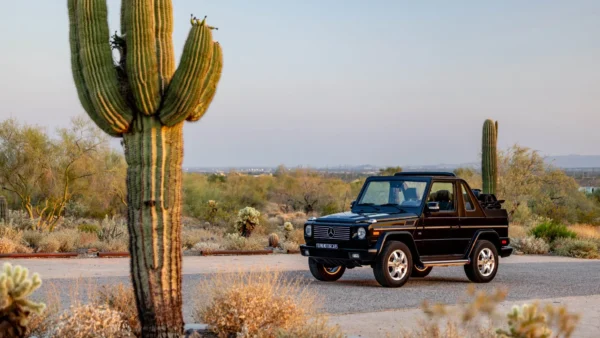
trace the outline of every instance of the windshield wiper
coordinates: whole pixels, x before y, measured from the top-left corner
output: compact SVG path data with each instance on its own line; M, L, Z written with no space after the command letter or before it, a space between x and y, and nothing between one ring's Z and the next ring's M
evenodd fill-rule
M398 205L399 204L391 203L387 203L379 206L383 207L392 206L396 208L397 208L398 211L402 213L403 213L407 212Z

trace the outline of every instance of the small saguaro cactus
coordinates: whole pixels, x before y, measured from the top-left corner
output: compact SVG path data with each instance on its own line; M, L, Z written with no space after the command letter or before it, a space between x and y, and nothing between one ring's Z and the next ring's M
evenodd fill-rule
M285 235L285 239L288 240L291 234L291 233L294 229L294 227L292 223L290 222L285 222L283 226L284 231Z
M6 198L4 196L0 196L0 222L7 222L8 220L8 207Z
M268 237L268 241L269 247L276 248L279 244L279 236L275 233L271 233Z
M251 207L245 207L238 212L238 218L235 225L236 229L240 234L242 236L247 238L251 236L252 231L259 225L260 213L259 211Z
M143 337L179 337L183 330L181 279L181 222L183 139L183 121L197 121L205 114L215 94L223 63L221 46L211 38L214 27L207 26L206 19L198 20L192 14L190 31L184 46L179 65L175 68L175 55L173 45L173 12L171 0L121 0L120 36L116 32L111 38L108 25L106 0L68 0L72 73L81 104L92 120L107 134L121 138L128 166L127 177L128 231L130 235L131 272ZM115 65L111 47L121 55Z
M41 314L45 308L45 304L33 302L27 299L33 292L41 286L41 279L37 273L32 275L31 279L28 278L28 270L19 266L14 267L9 263L5 263L2 273L0 275L0 337L27 337L29 321L31 314Z
M483 193L488 194L495 194L498 182L497 144L498 122L489 119L484 122L482 137L482 171Z

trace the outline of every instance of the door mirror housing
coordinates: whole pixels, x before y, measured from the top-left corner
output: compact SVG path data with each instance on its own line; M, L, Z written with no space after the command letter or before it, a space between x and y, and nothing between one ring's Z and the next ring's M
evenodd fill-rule
M350 207L353 208L356 202L355 200L350 203Z
M430 212L439 212L440 208L439 206L439 202L427 202L427 210Z

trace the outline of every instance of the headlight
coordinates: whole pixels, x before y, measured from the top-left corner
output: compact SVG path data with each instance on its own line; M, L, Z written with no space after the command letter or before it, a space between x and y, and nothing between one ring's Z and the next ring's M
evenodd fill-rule
M363 238L364 240L366 236L366 232L365 228L361 227L359 228L358 228L357 232L358 238L362 240Z
M305 233L306 237L311 237L312 235L312 226L310 225L306 225L305 228Z

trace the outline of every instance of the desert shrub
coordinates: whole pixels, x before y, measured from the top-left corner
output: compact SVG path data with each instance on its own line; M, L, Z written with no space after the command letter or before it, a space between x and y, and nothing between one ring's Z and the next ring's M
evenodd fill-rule
M569 230L570 230L576 233L577 237L577 238L586 239L600 239L600 226L585 225L581 224L575 224L577 225L573 225L569 226Z
M554 253L562 256L566 256L580 258L599 258L600 254L598 250L598 246L596 242L592 240L580 239L565 238L561 238L556 240L553 244L553 249Z
M75 338L117 338L134 337L131 329L120 313L104 305L89 304L75 307L73 305L70 310L64 312L59 321L56 329L52 334L52 338L60 338L64 337Z
M23 233L24 232L19 229L15 228L10 225L0 225L0 238L3 238L8 239L16 243L21 243L22 239Z
M250 237L252 232L260 223L260 217L261 215L259 211L251 207L246 207L238 211L238 217L235 224L235 230L245 237Z
M212 242L199 242L194 245L193 250L198 251L209 252L213 251L222 250L223 248L221 244L220 243Z
M552 221L548 221L538 225L531 229L530 234L537 238L542 238L550 243L559 238L576 238L576 233L568 229L565 225Z
M4 254L13 253L15 252L16 243L15 243L11 240L7 238L0 238L0 254Z
M286 241L281 244L282 249L286 251L298 251L299 249L299 244L295 242L287 241Z
M520 238L511 238L511 246L517 251L524 254L546 254L550 251L550 246L544 239L531 236L528 236Z
M116 285L104 286L96 291L92 297L93 299L93 303L101 306L105 306L109 309L116 311L121 315L121 319L130 327L133 334L138 337L141 336L141 325L139 321L134 291L132 286L127 286L122 283Z
M81 232L88 233L92 233L97 235L100 233L101 229L98 225L94 224L81 224L77 226L77 230Z
M40 246L40 244L44 238L44 234L38 231L29 230L25 230L23 233L23 237L22 239L25 244L34 249L38 249Z
M114 240L119 239L127 235L127 226L126 221L122 218L104 216L106 217L101 221L100 230L98 233L98 238L102 241L108 242Z
M33 251L29 248L8 238L0 238L0 253L2 254L13 253L29 253Z
M190 249L194 247L197 243L204 242L219 242L223 236L221 232L211 231L214 229L184 229L182 232L182 245L184 249Z
M289 233L288 236L287 241L292 242L299 244L303 244L305 243L304 236L304 232L303 228L299 228L301 229L296 229Z
M41 240L39 244L39 251L47 253L53 253L58 251L61 245L60 241L54 237L48 236L47 236Z
M315 307L315 294L308 289L300 286L299 282L283 278L280 273L259 272L261 273L252 273L220 274L199 284L198 289L199 296L194 311L193 316L196 321L209 324L211 329L220 337L228 337L232 336L243 337L337 337L341 336L340 332L321 323L322 334L309 334L310 330L303 328L316 312ZM294 334L304 332L304 335Z
M511 224L508 229L509 233L509 237L514 239L515 238L523 238L527 236L529 232L529 230L525 227L521 225L515 224Z
M37 273L32 275L30 279L28 269L18 266L13 267L10 263L5 263L0 278L0 335L3 337L24 337L29 330L29 325L32 314L41 314L45 309L45 304L41 303L36 303L28 299L33 292L41 286L42 282Z
M261 250L265 248L264 239L252 238L246 238L236 233L231 234L227 234L225 237L224 245L227 250Z
M59 244L58 252L73 252L78 248L80 244L79 239L80 239L79 232L75 230L68 229L53 232L47 235L48 238L54 238Z
M27 213L21 210L10 210L9 208L8 212L9 224L13 227L23 230L28 229L34 229L35 220L30 219Z
M508 328L504 329L498 329L497 333L499 337L513 338L530 337L570 337L575 329L579 320L579 315L573 314L568 312L565 307L555 307L550 304L543 308L537 303L532 304L526 304L520 307L516 305L507 315Z

